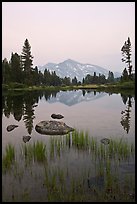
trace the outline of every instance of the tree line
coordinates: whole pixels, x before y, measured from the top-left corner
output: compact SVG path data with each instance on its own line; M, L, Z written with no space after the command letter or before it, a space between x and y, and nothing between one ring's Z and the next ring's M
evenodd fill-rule
M115 79L114 76L113 72L109 71L108 73L108 77L106 79L105 75L99 74L99 76L96 75L95 71L93 75L87 74L85 78L83 78L82 82L78 80L76 76L72 79L69 77L60 78L56 73L55 71L50 72L48 69L45 69L43 74L40 70L39 71L37 66L33 67L33 57L31 53L31 47L29 42L28 39L26 39L23 46L21 56L17 53L11 53L11 58L9 61L5 58L2 62L2 84L6 84L10 85L12 83L20 84L20 86L26 85L29 86L35 85L37 86L41 85L52 86L70 85L91 84L100 84L111 83L117 80L125 81L134 79L133 78L131 60L131 45L130 38L128 38L128 39L123 46L121 50L122 52L122 61L126 63L128 68L124 68L122 75L120 79Z

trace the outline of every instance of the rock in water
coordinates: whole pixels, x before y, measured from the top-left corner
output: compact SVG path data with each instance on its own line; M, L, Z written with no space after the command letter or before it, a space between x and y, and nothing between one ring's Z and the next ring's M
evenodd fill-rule
M7 131L9 132L16 128L17 127L19 126L17 125L11 125L7 126Z
M61 119L65 117L60 114L53 114L50 116L54 119Z
M102 138L104 139L101 139L101 142L106 145L110 143L110 139L106 138Z
M66 125L64 122L54 121L50 120L52 121L42 121L38 123L35 127L35 129L38 133L42 134L53 135L63 135L68 133L69 132L74 131L74 129Z
M31 136L23 136L23 140L25 143L29 141L31 138Z

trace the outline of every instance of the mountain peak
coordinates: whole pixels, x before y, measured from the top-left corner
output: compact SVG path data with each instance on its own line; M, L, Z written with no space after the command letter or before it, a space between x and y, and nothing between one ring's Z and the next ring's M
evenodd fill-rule
M71 59L68 59L63 62L64 63L73 63L82 64L76 61Z
M83 77L84 78L89 74L93 76L95 71L96 73L96 75L102 74L100 75L105 75L106 79L108 76L108 74L110 70L108 70L104 68L97 65L89 64L83 64L69 58L69 59L66 60L57 64L53 63L50 62L43 66L39 66L39 70L44 73L44 70L47 69L51 72L54 71L55 71L58 76L62 78L66 77L70 77L72 80L75 77L77 77L78 81L82 81ZM121 76L121 73L115 72L113 72L115 78Z

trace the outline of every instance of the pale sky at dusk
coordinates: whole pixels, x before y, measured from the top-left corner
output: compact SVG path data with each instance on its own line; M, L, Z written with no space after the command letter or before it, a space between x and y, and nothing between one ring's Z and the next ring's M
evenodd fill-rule
M131 38L133 67L135 62L135 2L2 2L2 59L6 58L10 60L12 52L15 53L21 54L25 39L27 38L31 46L31 52L34 57L33 64L34 66L39 65L44 65L50 62L57 63L62 62L67 59L71 59L83 63L88 63L98 65L110 70L122 72L125 66L121 61L122 54L121 53L121 48L129 36Z

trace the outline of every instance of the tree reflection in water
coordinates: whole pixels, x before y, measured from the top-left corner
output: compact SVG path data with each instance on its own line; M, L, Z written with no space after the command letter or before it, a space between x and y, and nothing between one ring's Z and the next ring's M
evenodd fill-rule
M49 100L51 96L54 97L52 96L56 97L57 91L52 92L50 91L31 91L27 92L8 93L7 95L3 95L2 98L2 114L3 114L8 118L10 117L10 113L11 114L15 117L13 118L19 122L22 118L23 115L23 120L25 124L28 134L31 135L33 128L33 121L35 118L34 107L36 107L39 101L44 95L46 100Z
M39 100L41 100L43 96L44 97L46 101L51 99L49 98L53 97L51 98L56 98L56 96L59 91L58 90L52 91L48 90L44 91L37 91L19 92L9 93L5 95L4 93L2 96L2 114L3 114L8 118L10 117L10 113L11 114L15 117L13 118L19 122L22 118L23 115L23 120L24 122L29 135L31 135L33 127L33 121L35 117L34 108L35 107L38 105ZM126 109L121 112L122 115L121 120L120 122L124 129L127 133L128 134L130 127L131 110L132 104L132 100L133 96L124 94L121 93L121 97L123 102L126 106ZM96 93L98 93L100 95L101 92L97 92L92 90L82 90L81 93L83 96L85 98L87 94L93 92L94 97L96 97ZM113 93L107 93L110 95ZM76 100L75 103L77 102Z
M31 134L33 127L33 121L35 117L34 113L33 104L29 103L31 104L27 103L29 104L25 104L24 111L23 121L24 121L26 128L29 134L31 135Z
M120 122L124 129L127 133L128 134L130 127L130 121L131 115L130 117L131 112L132 102L132 96L129 95L127 96L123 94L121 94L122 100L125 105L126 105L126 109L122 111L121 112L122 115L121 120Z

